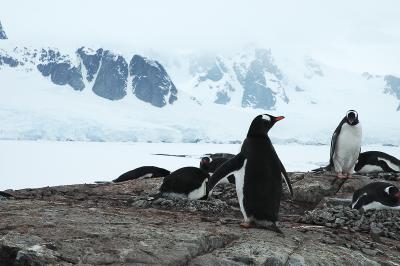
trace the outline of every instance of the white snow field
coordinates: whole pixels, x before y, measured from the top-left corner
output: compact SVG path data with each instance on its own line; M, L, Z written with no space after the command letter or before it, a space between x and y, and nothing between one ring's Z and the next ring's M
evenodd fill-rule
M88 86L82 91L74 91L69 85L61 86L54 84L28 63L23 67L10 68L2 65L0 73L0 139L17 140L51 140L98 141L183 142L230 143L243 140L252 119L258 114L267 113L275 115L284 115L286 119L273 128L272 139L277 143L329 144L332 133L349 108L357 110L364 130L363 144L385 144L400 145L400 112L396 110L400 101L392 94L385 92L385 83L382 77L367 79L360 74L338 69L319 63L319 70L323 72L323 76L317 75L310 70L306 60L295 61L278 57L276 61L284 74L284 80L278 84L274 77L266 76L267 81L274 91L277 99L276 105L270 110L247 108L241 108L242 89L237 85L231 95L232 101L225 105L214 103L218 85L223 85L225 78L215 84L204 82L197 87L198 77L188 74L187 59L178 57L180 67L174 67L166 61L164 66L178 89L178 101L159 109L136 98L129 83L127 87L127 96L120 100L112 101L99 97ZM254 51L238 57L222 57L228 68L231 83L236 86L238 81L234 78L233 67L235 63L247 64L254 56ZM60 51L71 55L74 59L73 51ZM288 102L282 99L286 94Z
M123 173L140 166L151 165L165 168L172 171L185 166L198 166L200 157L204 154L219 152L238 153L241 144L174 143L150 143L128 142L87 142L29 141L0 140L0 190L11 189L32 188L48 186L83 183L92 183L96 181L111 181ZM275 144L278 155L288 171L307 171L326 164L329 159L329 146L325 145ZM400 147L390 147L378 145L362 146L362 151L373 150L383 151L400 158ZM188 155L186 157L164 156L154 154Z

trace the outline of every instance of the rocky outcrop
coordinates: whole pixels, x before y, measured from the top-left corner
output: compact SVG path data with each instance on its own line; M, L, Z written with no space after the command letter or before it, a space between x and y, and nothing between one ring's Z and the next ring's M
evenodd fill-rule
M71 86L75 90L80 91L84 89L84 84L82 78L81 71L80 67L77 67L73 65L69 57L65 55L62 55L59 51L52 49L42 49L39 60L40 62L37 66L37 68L45 77L50 76L51 80L54 84L61 85L67 85Z
M161 178L135 180L113 184L103 184L77 185L8 191L16 199L0 201L2 216L0 220L0 265L7 265L122 265L147 265L151 264L174 265L382 265L397 265L400 261L400 242L392 237L390 229L386 237L385 228L397 228L398 218L396 213L370 212L364 214L344 208L323 207L313 210L317 200L310 200L304 193L316 193L315 188L320 181L325 194L339 195L343 185L329 189L323 179L324 175L315 176L309 173L291 173L293 188L299 199L306 199L308 203L288 198L286 193L281 205L279 226L283 230L285 238L273 232L260 229L242 229L238 226L241 216L234 186L230 184L221 184L216 187L208 200L193 201L181 199L169 199L161 198L154 200L148 196L156 193L161 183ZM360 217L365 217L359 228L368 226L368 230L354 230L352 224ZM356 179L372 181L369 177L359 175ZM350 187L356 188L360 182L354 182ZM297 191L301 187L303 192Z
M9 55L5 50L0 49L0 66L3 65L8 65L10 67L16 67L22 63L18 61L18 60Z
M136 54L132 59L129 66L124 57L109 50L104 50L100 48L96 50L86 47L82 47L76 50L75 54L71 55L63 53L54 48L49 48L38 50L24 47L20 48L16 47L11 50L0 49L0 66L4 65L13 68L20 66L24 71L28 73L36 69L45 77L49 77L51 82L57 85L68 85L77 91L82 91L86 86L99 96L111 100L119 100L123 98L127 95L128 78L130 73L132 80L132 86L133 92L136 97L157 107L162 107L168 104L173 104L177 99L177 90L175 86L162 65L156 61L147 59Z
M387 75L384 77L385 83L386 81L385 93L387 93L391 94L395 96L400 100L400 78L392 75ZM396 111L400 111L400 103L399 105Z
M135 96L143 101L150 103L154 106L159 107L164 107L167 103L172 104L177 100L177 89L169 77L163 66L158 62L138 55L134 55L129 66L130 75L132 76L132 90Z
M111 100L118 100L123 98L126 94L127 83L128 73L128 65L126 61L123 56L115 54L108 50L104 50L102 58L102 62L92 89L94 93L101 97Z
M239 81L244 88L244 92L242 100L242 106L247 107L260 108L269 110L274 108L276 101L276 93L272 90L271 85L274 83L278 83L283 77L281 72L274 62L270 50L260 49L255 49L255 58L248 66L244 64L238 65L235 66L235 71ZM267 83L266 76L271 76L275 79L269 79ZM288 101L287 97L285 96L285 101Z
M276 104L276 99L271 89L267 85L266 80L264 74L264 68L263 64L261 60L256 60L251 63L243 82L244 92L242 100L242 107L249 107L266 109L270 109Z
M205 81L207 80L216 81L214 82L221 80L226 72L227 72L227 68L226 67L221 59L217 57L215 61L210 68L207 69L205 74L199 76L199 82Z
M90 83L94 78L99 69L103 53L103 49L102 48L98 49L95 51L94 50L89 48L82 47L77 50L77 54L80 58L85 68L87 73L86 78Z
M7 39L6 33L5 32L2 26L1 21L0 23L0 40L3 39Z

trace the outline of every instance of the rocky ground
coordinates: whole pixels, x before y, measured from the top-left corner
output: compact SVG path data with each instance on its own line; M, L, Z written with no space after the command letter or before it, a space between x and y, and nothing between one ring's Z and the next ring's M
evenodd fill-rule
M155 194L162 180L158 178L113 184L88 184L8 191L15 199L0 198L0 265L146 265L150 264L161 265L400 265L400 211L371 211L360 213L347 207L353 190L378 179L386 179L400 187L399 175L357 176L347 181L337 180L328 174L302 173L290 173L295 197L291 199L286 191L281 205L279 225L285 236L261 229L243 229L238 226L242 218L233 184L220 184L207 201L196 201L165 199L151 200L150 195Z

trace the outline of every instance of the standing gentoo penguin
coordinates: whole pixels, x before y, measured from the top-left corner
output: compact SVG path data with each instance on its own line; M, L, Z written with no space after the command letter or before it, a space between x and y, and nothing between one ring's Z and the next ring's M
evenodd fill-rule
M337 174L337 178L350 178L354 170L354 167L359 156L361 147L362 129L360 122L359 124L358 113L354 110L349 110L336 129L332 137L331 143L330 154L330 162L327 168L330 170L334 169Z
M291 194L293 194L290 182L285 169L278 156L267 134L274 124L285 118L282 116L276 117L266 114L255 117L251 124L247 136L242 145L241 150L237 155L219 167L211 177L207 187L209 192L221 179L229 175L234 174L236 181L236 188L241 211L244 217L244 222L240 225L245 228L249 228L253 226L260 226L267 229L282 233L275 223L278 219L282 189L282 177L287 185Z
M202 157L200 161L200 169L201 169L209 173L214 173L218 167L219 167L224 163L229 160L227 157L215 157L210 159L210 157ZM228 183L235 184L235 179L233 175L231 175L226 178L225 183L230 182ZM234 157L234 156L235 155L231 156Z
M367 185L355 191L353 195L351 207L354 209L361 209L361 208L365 211L369 209L400 209L400 192L398 188L392 184L385 182L375 182Z
M183 167L173 172L169 175L165 177L161 186L159 190L160 190L161 195L167 196L171 196L186 197L190 199L203 199L207 198L206 188L206 184L209 177L208 173L196 167Z
M170 171L169 171L165 169L153 166L143 166L127 172L123 174L114 180L112 181L115 182L122 182L135 179L142 179L154 177L162 177L166 176L170 174Z
M357 173L364 174L382 172L400 172L400 160L386 153L381 152L377 151L368 151L359 154L358 160L355 166L355 170Z

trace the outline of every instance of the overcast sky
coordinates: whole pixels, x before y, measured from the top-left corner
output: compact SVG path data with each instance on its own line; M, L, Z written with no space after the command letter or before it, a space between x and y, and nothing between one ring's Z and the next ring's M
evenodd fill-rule
M379 74L391 73L400 75L400 0L378 0L374 1L362 0L337 0L333 1L309 0L279 0L274 1L258 0L237 1L233 0L201 0L196 1L182 0L64 0L2 0L0 4L0 20L10 40L49 44L61 42L78 46L87 44L96 45L113 44L140 49L152 49L156 51L177 50L203 51L208 50L219 52L238 49L249 44L254 44L287 54L307 54L327 64L359 72L368 71Z

